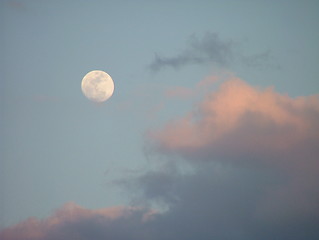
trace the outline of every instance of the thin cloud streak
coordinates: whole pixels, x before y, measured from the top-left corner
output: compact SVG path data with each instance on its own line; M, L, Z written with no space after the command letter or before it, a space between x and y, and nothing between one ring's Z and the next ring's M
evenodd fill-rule
M269 50L264 52L246 56L237 51L234 41L230 40L222 40L217 33L206 33L202 39L200 39L193 34L188 41L187 47L182 51L174 56L166 57L160 55L156 53L154 59L149 66L149 69L153 72L157 72L167 67L171 67L175 69L179 69L188 65L200 65L209 63L219 67L226 67L237 61L248 67L259 68L271 67L279 69L279 66L271 62L271 55Z
M190 39L188 48L176 56L170 57L162 57L156 54L154 61L150 65L150 69L153 71L158 71L165 67L169 66L177 69L185 65L194 64L200 64L204 63L211 62L215 63L221 66L227 65L230 60L232 56L232 47L233 43L230 41L221 41L219 37L216 33L207 33L200 41L194 34Z

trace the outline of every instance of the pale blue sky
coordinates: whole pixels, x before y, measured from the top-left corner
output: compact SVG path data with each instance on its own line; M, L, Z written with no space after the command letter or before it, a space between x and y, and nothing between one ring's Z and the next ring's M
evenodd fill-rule
M293 96L318 94L319 65L319 5L318 1L99 1L15 1L0 2L1 28L0 64L1 68L1 157L0 226L4 227L31 216L44 217L66 202L73 201L87 208L96 208L125 204L130 200L111 181L137 170L147 169L149 164L144 153L144 135L147 130L180 113L192 103L181 101L175 104L166 104L164 90L175 86L192 87L204 78L222 70L231 72L254 86L274 86L278 91ZM189 50L191 36L201 40L210 33L216 33L221 42L232 42L233 61L221 67L209 62L202 64L186 64L178 69L167 66L157 72L152 72L149 67L154 60L155 54L164 58L171 58ZM80 85L82 78L87 72L96 69L104 70L111 75L115 83L115 92L110 100L102 104L93 104L82 95ZM257 66L248 66L242 58L250 58ZM253 60L259 55L266 56L260 63Z

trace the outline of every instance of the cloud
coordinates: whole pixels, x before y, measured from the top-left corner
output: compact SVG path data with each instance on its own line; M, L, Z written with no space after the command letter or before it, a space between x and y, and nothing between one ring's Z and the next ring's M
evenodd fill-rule
M274 92L272 88L262 89L254 88L238 78L233 77L221 85L218 91L210 93L198 106L183 117L169 123L160 130L150 132L149 138L155 151L163 153L169 156L176 155L188 160L192 164L198 166L207 162L213 162L238 168L246 168L252 171L260 171L266 169L280 180L276 186L270 186L262 192L262 198L256 203L258 208L255 213L264 219L294 219L299 216L319 218L319 163L318 159L319 151L319 95L294 98Z
M268 67L272 67L279 68L279 66L275 64L270 64L271 60L271 55L269 50L264 52L246 56L237 51L235 45L234 41L230 40L222 40L217 33L206 33L202 39L198 39L195 35L192 35L188 41L188 46L182 51L175 56L165 57L155 54L155 58L149 66L151 71L156 72L166 67L171 67L175 69L181 68L187 65L195 64L195 65L211 63L220 67L225 67L229 66L232 62L239 61L246 66L251 67L257 68Z
M154 239L183 239L187 240L196 239L237 239L242 240L265 239L318 239L319 231L315 224L318 220L318 210L311 213L303 210L296 214L287 214L283 216L281 212L277 215L278 205L290 211L298 205L299 198L289 198L284 205L271 201L274 208L266 209L269 211L260 211L264 200L268 201L268 191L282 186L283 180L280 176L266 169L251 169L243 167L235 167L224 165L216 165L211 162L205 162L197 166L197 170L192 174L186 174L175 172L158 171L150 172L143 176L139 180L146 198L154 200L165 201L168 205L168 211L158 215L152 223L156 234ZM316 210L315 205L311 205L312 210Z
M94 210L85 209L73 203L65 205L51 216L42 220L31 218L1 231L0 239L7 240L33 239L38 240L94 239L133 240L174 240L178 239L189 240L196 239L209 240L213 239L264 240L273 239L314 240L319 238L318 224L319 220L319 164L318 160L319 126L319 96L311 96L294 98L278 93L272 88L263 89L254 87L235 77L231 77L220 85L219 89L208 93L197 106L184 116L166 124L160 129L152 130L146 139L155 154L159 155L155 168L140 175L120 180L121 185L135 193L134 207L118 207ZM214 76L196 85L199 87L217 83ZM146 206L166 206L165 211L153 211L154 207ZM193 94L205 92L194 91Z
M193 88L189 88L180 86L171 87L166 90L165 95L166 97L171 98L186 99L200 95L202 95L204 91L205 92L210 90L210 89L214 84L222 79L222 77L208 77L198 82Z
M292 151L311 138L318 138L317 130L319 129L318 119L319 115L319 111L318 96L301 97L293 99L286 95L282 95L277 93L271 88L263 90L259 90L250 86L240 79L234 77L222 84L217 92L210 93L199 106L185 116L168 124L163 129L151 132L151 139L155 141L158 149L163 152L176 152L187 157L188 153L204 153L209 156L209 154L227 156L230 158L237 158L237 156L256 154L268 152L276 153L284 151Z
M103 209L93 210L86 209L79 206L74 203L68 203L58 210L51 216L43 220L41 220L34 218L30 218L18 224L5 229L0 232L0 239L5 240L49 240L53 239L58 240L77 239L86 240L93 239L97 240L102 239L138 239L140 233L145 232L138 227L143 227L143 224L151 218L153 212L141 208L127 207L116 207Z
M173 87L175 88L171 88L166 91L166 96L172 98L170 97L184 98L188 98L192 96L193 95L193 91L189 88L183 87Z
M151 63L150 68L152 71L156 71L160 70L164 67L169 66L175 68L179 68L185 65L192 64L199 64L208 62L212 62L222 66L226 65L230 60L232 53L231 49L233 44L231 41L222 41L216 33L207 33L200 41L194 34L190 39L188 48L176 56L167 58L156 55L154 61Z

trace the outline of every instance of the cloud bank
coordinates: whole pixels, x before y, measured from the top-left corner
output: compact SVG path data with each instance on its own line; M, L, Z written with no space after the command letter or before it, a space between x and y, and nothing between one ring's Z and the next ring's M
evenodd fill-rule
M119 207L96 210L88 210L73 204L66 205L49 217L43 220L32 218L1 231L0 239L7 240L33 239L38 240L94 239L133 240L151 239L156 240L231 239L242 240L267 239L314 240L319 238L318 222L319 214L319 96L311 96L294 98L278 93L272 88L262 89L251 86L242 80L235 77L231 77L220 85L218 90L208 93L201 102L184 116L167 123L160 129L154 129L145 137L154 154L165 156L165 167L152 170L140 176L124 180L127 186L140 194L139 198L144 203L160 203L166 205L167 211L155 211L147 207ZM190 167L192 171L188 172L182 171L181 165ZM177 95L185 93L177 91Z
M247 169L258 172L267 170L268 174L278 181L274 186L270 186L262 192L260 200L255 203L257 208L255 214L265 219L284 218L292 220L298 216L311 216L318 219L319 215L319 151L318 147L319 139L319 96L300 97L293 99L288 96L277 93L271 88L265 89L257 89L237 78L233 78L222 84L217 92L210 93L196 108L185 116L166 125L163 129L151 132L149 137L153 140L154 148L158 151L170 155L178 155L189 161L196 166L209 162L213 162L230 166L236 169Z

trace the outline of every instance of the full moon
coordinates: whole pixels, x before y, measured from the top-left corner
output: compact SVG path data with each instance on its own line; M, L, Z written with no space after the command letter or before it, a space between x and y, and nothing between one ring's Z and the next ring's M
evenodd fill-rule
M114 83L110 75L103 71L98 70L94 70L86 74L82 80L81 87L83 94L90 100L96 102L103 102L109 99L112 95L114 91Z

